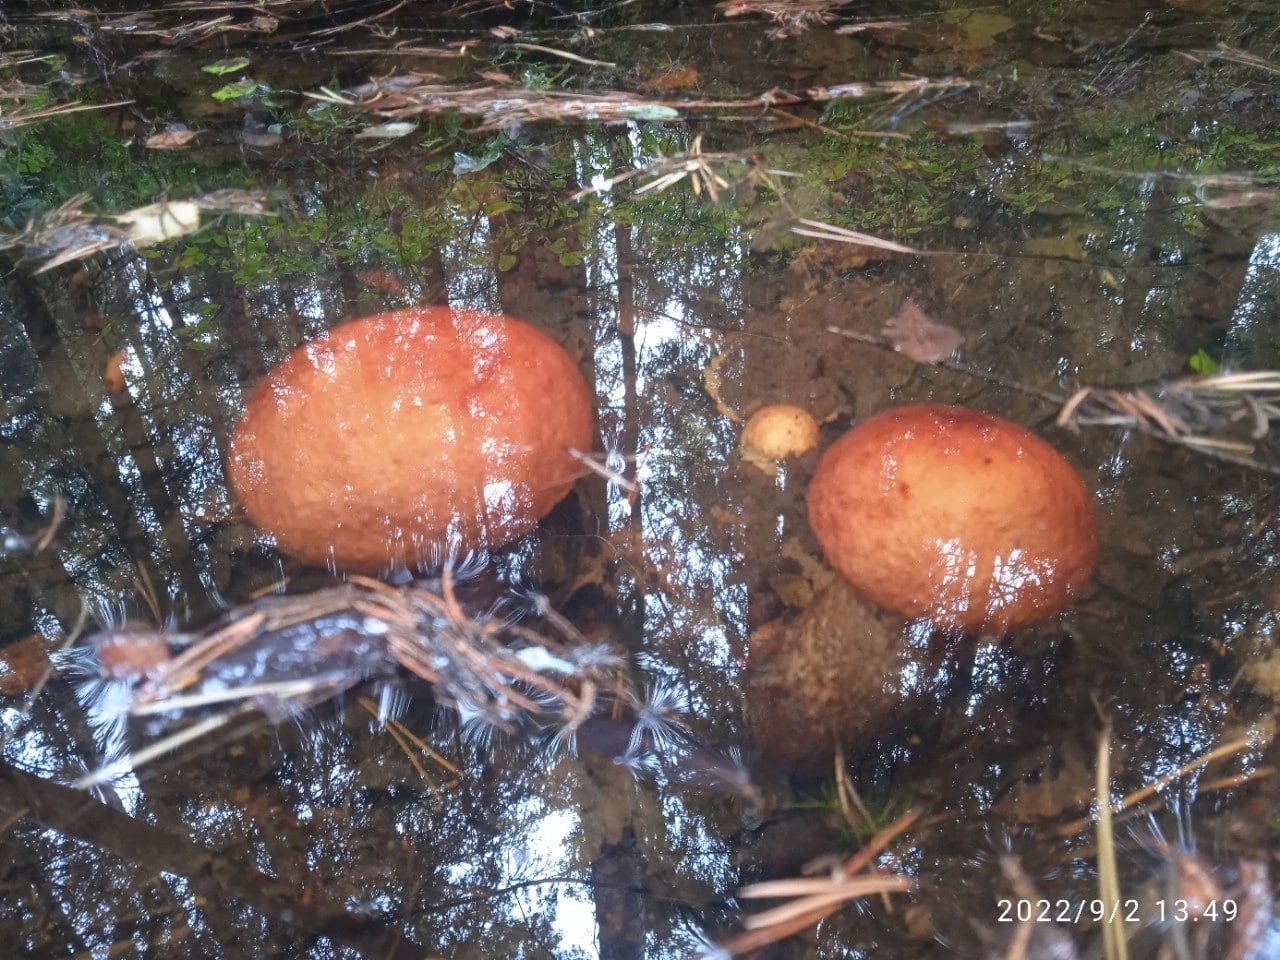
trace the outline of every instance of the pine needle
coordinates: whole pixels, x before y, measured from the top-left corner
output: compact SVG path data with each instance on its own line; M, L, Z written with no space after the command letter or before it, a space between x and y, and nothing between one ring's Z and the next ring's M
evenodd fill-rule
M1127 960L1127 943L1124 930L1125 918L1121 906L1121 897L1113 833L1110 774L1111 726L1108 722L1103 729L1098 748L1096 790L1097 824L1097 864L1099 879L1099 897L1105 911L1103 934L1105 960Z

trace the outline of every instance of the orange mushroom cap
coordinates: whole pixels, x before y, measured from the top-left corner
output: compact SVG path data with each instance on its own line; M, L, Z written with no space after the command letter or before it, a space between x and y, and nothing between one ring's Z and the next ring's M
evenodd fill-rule
M252 519L275 536L281 550L310 563L332 563L346 570L378 573L397 562L410 566L431 563L443 548L494 548L531 530L568 492L581 470L568 449L590 450L593 436L593 398L573 359L554 340L520 320L471 310L429 307L382 314L343 324L299 348L270 372L254 391L232 441L228 469L231 484Z
M1046 442L1009 421L967 409L937 405L916 405L887 410L851 429L824 454L813 477L809 495L809 520L832 566L860 593L897 614L967 631L1007 631L1045 619L1066 607L1093 573L1097 547L1096 521L1089 494L1076 470Z

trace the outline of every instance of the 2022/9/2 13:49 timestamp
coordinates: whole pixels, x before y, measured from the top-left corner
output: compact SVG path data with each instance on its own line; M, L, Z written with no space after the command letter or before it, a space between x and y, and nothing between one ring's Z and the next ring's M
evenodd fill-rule
M1148 902L1146 909L1138 899L1127 899L1108 902L1101 899L1019 899L1007 898L997 900L997 922L1073 923L1098 922L1140 923L1147 921L1181 923L1188 922L1197 923L1230 922L1235 920L1240 910L1235 899L1208 900L1160 899Z

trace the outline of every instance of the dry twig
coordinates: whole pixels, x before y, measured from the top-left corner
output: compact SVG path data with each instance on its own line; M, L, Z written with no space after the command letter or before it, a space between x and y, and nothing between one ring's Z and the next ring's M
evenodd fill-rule
M307 93L312 99L354 109L369 111L393 120L453 112L480 120L480 130L547 121L576 122L680 121L696 112L757 110L782 105L884 96L894 97L931 90L951 90L966 86L965 81L917 79L871 83L855 83L812 88L799 95L772 90L750 97L710 100L656 98L620 91L583 93L532 89L501 84L466 86L442 84L434 74L411 72L383 77L343 92L322 87L318 93Z
M721 190L727 190L744 182L763 184L779 193L774 176L795 176L787 171L765 169L762 157L754 153L722 153L703 151L702 136L697 135L688 151L671 156L664 156L644 165L609 178L599 178L589 187L577 192L571 199L577 200L593 194L605 193L620 184L639 177L647 178L647 182L635 191L637 195L652 191L661 192L687 178L695 195L705 191L712 200L718 202Z
M944 358L937 366L1032 396L1060 407L1055 424L1070 430L1099 426L1132 430L1225 462L1280 477L1280 463L1253 456L1259 442L1269 438L1272 422L1280 419L1280 371L1227 373L1181 379L1149 389L1119 390L1085 386L1069 396L1054 391L1041 389L964 362ZM841 228L829 228L837 233L823 232L826 238L903 252L924 253ZM886 350L898 349L888 337L828 326L828 332Z
M763 14L769 16L775 25L766 32L769 37L777 39L795 36L815 25L825 25L836 19L835 10L848 4L852 0L723 0L716 6L727 18L747 14Z
M75 101L57 106L25 111L21 109L5 117L0 109L0 130L12 129L57 116L86 111L109 109L129 105L135 101L129 100L100 104L81 104Z
M80 780L80 787L93 786L230 725L262 716L278 721L330 699L365 680L389 677L402 668L433 685L436 701L464 709L469 717L498 729L511 729L521 722L550 720L572 730L592 713L598 689L614 686L617 661L593 651L588 658L579 658L581 636L571 627L560 636L545 635L499 619L471 616L462 606L447 568L439 582L417 581L397 588L373 579L354 577L346 584L305 595L264 597L236 610L175 655L169 655L163 631L114 631L94 639L105 676L138 683L127 710L133 716L184 713L228 706L224 712L207 716ZM545 621L555 630L564 619L548 617Z
M1213 748L1194 760L1177 769L1157 778L1114 804L1111 814L1120 814L1153 796L1171 783L1217 760L1237 755L1254 746L1254 740L1250 737L1244 737ZM1072 837L1084 830L1093 822L1094 817L1085 817L1067 823L1058 829L1058 835L1065 837Z
M1104 953L1107 960L1127 960L1127 942L1124 929L1126 917L1117 910L1122 903L1112 821L1113 808L1110 800L1111 782L1110 771L1111 727L1109 721L1104 727L1098 746L1095 795L1097 814L1097 839L1098 899L1104 910L1103 931Z
M916 255L924 255L925 251L863 233L820 221L800 218L799 225L792 227L792 232L802 236L864 246L895 252Z
M222 212L244 215L267 215L265 195L259 191L224 189L187 200L161 201L115 215L95 215L83 210L88 195L78 195L38 220L30 221L21 232L0 235L0 250L21 245L26 261L39 262L37 273L129 243L141 247L176 238L193 232L200 227L202 213Z
M1280 73L1280 65L1254 54L1230 46L1223 42L1219 42L1216 48L1211 50L1198 50L1192 51L1193 55L1209 59L1219 59L1259 69L1272 74Z
M720 949L731 956L736 956L780 940L811 927L850 901L874 895L909 891L914 885L913 878L903 875L870 871L863 873L880 853L918 819L920 811L912 810L903 814L882 830L861 850L843 862L827 878L805 877L752 884L739 890L739 896L746 898L790 898L788 903L744 918L745 931L722 944Z
M1089 387L1080 389L1064 402L1056 423L1073 431L1085 426L1110 426L1133 430L1234 463L1273 474L1280 474L1280 466L1253 458L1256 442L1268 436L1272 421L1280 418L1280 372L1263 371L1246 373L1227 373L1183 379L1148 390L1111 390Z

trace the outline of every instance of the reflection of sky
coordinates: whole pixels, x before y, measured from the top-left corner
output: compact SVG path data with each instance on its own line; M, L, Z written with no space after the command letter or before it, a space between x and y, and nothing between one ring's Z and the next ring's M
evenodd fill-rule
M485 255L490 236L488 218L468 218L465 229L459 229L458 237L444 246L442 253L448 266L448 298L450 306L492 311L497 311L500 305L494 300L496 281L490 259Z
M724 258L703 248L652 268L659 275L635 283L635 408L629 410L617 311L620 270L612 223L602 216L586 268L592 290L605 292L596 302L596 388L612 429L611 467L638 450L620 448L624 417L638 423L643 512L641 517L642 559L663 569L665 589L649 603L644 629L655 650L689 644L699 662L723 670L732 660L723 616L740 617L745 593L726 587L733 563L704 539L690 471L707 481L723 454L714 435L689 426L661 388L673 373L700 372L716 348L700 326L708 321L670 293L702 284L729 303L737 302L738 273L724 269ZM191 347L225 348L223 332L202 319L204 302L180 279L171 290L176 300L162 300L142 270L130 265L119 272L119 295L135 318L126 366L132 407L156 458L159 474L149 474L120 432L120 406L99 394L95 419L113 454L102 466L114 474L147 541L139 545L167 568L174 520L192 541L227 512L228 502L219 440L237 418L249 388L229 369L205 383L200 374L211 354ZM581 877L581 820L592 812L528 798L503 819L512 829L491 839L504 882L533 881L515 896L516 908L534 912L551 907L563 952L598 956L594 903ZM719 841L710 834L702 816L688 809L680 791L646 780L637 789L661 793L666 815L667 839L679 852L679 868L719 888L731 882L733 871ZM441 252L448 265L450 299L454 304L493 309L497 287L488 256L485 219L468 219L465 230ZM262 292L265 301L287 297L298 326L262 329L282 357L294 345L290 338L317 334L335 310L320 288ZM98 744L91 764L120 758L126 749L119 723L121 703L86 685L81 705ZM69 744L29 733L9 744L9 760L32 770L63 765ZM136 777L128 773L111 784L126 810L141 810L147 798ZM341 770L353 774L352 758L332 755L316 737L297 748L316 758L328 754L334 764L322 778L331 785ZM631 524L632 507L623 491L609 490L609 532L616 533ZM227 826L215 820L212 805L204 815L188 817L192 832L207 839ZM159 516L146 485L160 483L178 513L172 518ZM70 571L84 567L86 543L68 542L63 560ZM707 597L734 598L733 610L718 612L710 623ZM645 668L673 675L681 669L656 652ZM203 577L216 557L196 550L191 557ZM634 249L645 252L655 244L635 226ZM319 838L307 859L322 864L329 852ZM300 801L295 812L303 822L311 817L310 801ZM38 490L46 475L23 476L28 489ZM457 879L476 876L470 864L456 864ZM94 589L114 598L119 592L94 580ZM692 702L712 710L706 696L695 691ZM23 466L47 470L48 465L31 461ZM53 496L36 496L46 507Z
M714 435L682 428L683 409L658 408L656 385L677 372L702 371L715 350L702 331L708 317L691 315L685 300L664 293L704 285L730 303L739 302L737 270L726 270L722 259L703 250L655 268L651 281L645 270L631 277L633 302L622 307L633 312L635 364L633 388L638 409L629 409L623 343L618 331L621 272L633 269L618 262L614 222L603 215L587 246L592 252L584 263L589 289L598 296L593 362L605 453L614 458L636 456L636 474L641 486L640 532L645 563L663 574L665 589L647 597L644 630L647 668L671 672L658 653L667 645L696 650L696 660L712 668L721 683L733 661L723 620L707 623L707 597L736 599L739 609L718 611L718 618L745 619L745 592L728 589L734 558L710 548L697 533L704 530L696 471L708 478L721 456ZM664 791L664 819L671 847L689 846L687 867L703 879L728 884L733 872L721 841L712 836L703 817L689 813L678 791ZM564 852L585 810L563 809L542 812L529 828L527 856L542 863L542 876L565 872ZM599 956L593 902L573 885L563 885L555 904L555 923L565 950L579 950L586 957ZM632 505L625 492L610 486L608 506L610 533L622 532L633 523ZM618 450L625 422L639 420L635 450ZM654 242L633 228L633 250L646 252ZM638 789L651 791L656 785L645 782Z
M1269 233L1259 237L1253 248L1226 339L1226 360L1228 367L1232 359L1232 352L1256 337L1274 337L1277 306L1280 301L1280 233Z
M530 888L520 899L529 901L531 911L538 911L542 905L536 902L538 896L555 895L555 927L561 938L561 951L579 953L586 958L598 956L594 903L584 892L582 885L574 883L554 883L547 889ZM574 850L573 840L578 831L579 811L566 809L548 811L535 821L525 842L531 857L535 855L541 876L569 876L573 862L566 852ZM513 874L508 880L519 878L519 860L525 852L520 844L511 844L507 856Z
M635 276L628 311L634 311L635 409L630 410L620 333L620 273L632 266L618 264L615 224L605 214L586 245L592 251L583 264L589 289L595 296L594 368L605 452L614 459L637 456L636 473L641 485L643 559L662 572L665 589L646 598L645 636L646 670L672 672L660 653L668 643L696 650L698 661L713 667L720 682L732 660L725 623L707 621L707 597L734 598L733 609L717 612L722 617L744 618L745 593L727 587L733 560L708 547L697 531L704 530L691 473L707 474L724 454L712 448L714 437L681 428L685 411L657 406L663 394L653 387L676 372L702 371L715 349L703 332L708 316L691 316L685 302L666 293L705 284L727 302L738 302L736 271L725 271L722 258L703 251L702 259L670 261ZM538 877L572 876L574 840L582 834L581 811L573 806L549 808L539 801L526 800L526 809L511 822L528 824L504 839L503 883ZM529 910L552 909L562 950L591 958L599 955L594 902L581 884L552 882L525 887L518 899ZM663 790L668 843L690 851L683 867L705 881L731 883L732 869L721 841L711 835L703 818L686 810L680 792ZM469 306L490 306L474 293L493 288L493 278L472 265L454 276L450 297ZM625 492L611 487L608 493L609 532L616 534L632 524L632 505ZM620 449L624 423L637 419L636 449ZM635 251L651 250L655 242L633 227ZM448 258L461 265L467 258L459 252ZM704 696L692 696L694 703L705 704ZM654 790L647 781L638 790Z

